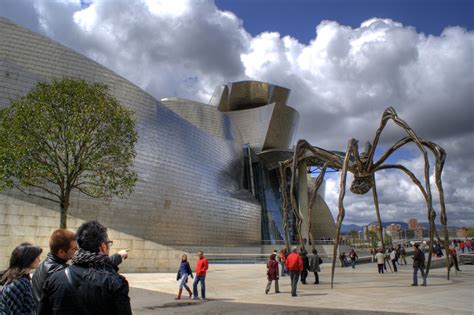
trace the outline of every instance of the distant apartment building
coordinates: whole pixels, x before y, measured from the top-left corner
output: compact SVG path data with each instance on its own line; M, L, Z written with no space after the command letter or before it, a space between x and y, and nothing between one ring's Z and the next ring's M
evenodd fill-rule
M456 238L458 237L457 234L458 229L457 228L449 227L447 229L449 238ZM439 231L439 234L442 236L440 237L444 237L445 233L445 230L443 226L442 226Z
M410 230L414 230L418 227L418 223L417 219L413 218L408 220L408 229Z
M369 224L367 227L368 232L377 232L378 230L378 225L374 224Z
M403 230L400 224L395 224L393 223L391 224L385 228L386 233L393 239L391 240L398 240L402 238L403 238Z
M362 239L365 240L369 240L369 230L368 225L364 225L362 231Z
M470 229L471 228L463 227L459 229L457 229L456 233L456 237L461 238L466 238L467 236L467 234Z

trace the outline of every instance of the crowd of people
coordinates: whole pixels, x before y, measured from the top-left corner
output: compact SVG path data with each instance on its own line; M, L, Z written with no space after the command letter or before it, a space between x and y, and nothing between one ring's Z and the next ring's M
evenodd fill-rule
M50 250L45 259L40 263L40 257L42 250L39 246L28 243L22 243L13 250L8 269L2 273L0 283L3 287L0 298L0 314L131 314L128 283L125 278L118 273L118 265L129 256L126 249L109 257L109 252L113 242L108 238L107 228L96 221L90 221L82 224L75 233L65 229L59 229L53 232L49 239L49 246ZM29 273L35 270L31 279Z
M118 267L128 256L128 250L122 250L115 254L109 255L113 241L109 239L106 227L96 221L89 221L82 224L75 233L65 229L59 229L53 232L49 239L49 252L40 264L40 258L42 250L39 246L29 243L23 243L19 245L12 251L8 269L1 273L0 282L2 288L0 295L0 314L18 315L49 314L131 314L128 281L118 273ZM182 256L177 277L179 281L179 291L176 299L180 299L184 287L187 291L190 298L198 299L198 284L201 283L201 299L205 301L205 280L208 263L202 252L198 252L198 257L192 292L186 284L188 277L193 275L186 254ZM33 276L29 274L34 270Z
M279 288L279 277L289 276L291 283L291 296L297 296L297 285L300 280L302 284L307 284L309 272L313 272L315 279L314 284L319 284L319 277L318 273L321 271L320 266L323 262L321 258L319 257L316 249L313 250L311 257L308 257L307 251L302 247L298 253L298 247L293 247L290 253L288 255L286 248L279 251L274 250L267 262L267 276L268 282L265 291L267 295L270 291L272 282L275 282L275 293L280 293Z
M0 296L0 314L131 314L128 282L118 271L118 267L128 256L128 250L122 250L115 254L109 255L113 241L109 239L107 228L96 221L90 221L82 224L75 233L65 229L59 229L53 232L49 240L49 252L44 260L40 262L42 250L39 246L29 243L21 243L12 252L8 269L1 274L0 283L3 287ZM275 293L279 293L279 277L289 276L291 281L291 296L297 296L297 283L307 284L309 271L314 273L314 284L319 284L320 266L323 262L314 248L310 257L304 248L293 247L289 254L286 249L272 252L266 264L268 281L264 293L269 294L273 282ZM209 264L202 251L199 252L194 276L186 254L182 255L176 278L178 282L178 293L175 300L181 299L184 288L191 299L199 299L198 287L200 283L202 301L206 301L206 292L205 279ZM398 247L371 249L372 261L377 263L378 273L383 274L387 269L387 265L394 272L398 272L397 265L407 265L405 246L398 245ZM422 286L426 286L425 255L419 244L414 244L413 263L413 279L412 286L418 286L418 271L421 275ZM472 251L471 240L452 242L450 247L451 265L459 271L456 249ZM341 267L355 267L359 256L352 248L347 256L344 251L339 254ZM442 245L434 242L430 253L439 257L443 256ZM189 276L194 279L192 289L187 284ZM31 270L35 270L31 278Z

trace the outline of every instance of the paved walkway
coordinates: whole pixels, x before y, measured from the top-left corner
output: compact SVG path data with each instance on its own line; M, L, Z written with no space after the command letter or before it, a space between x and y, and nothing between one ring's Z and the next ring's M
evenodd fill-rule
M446 314L474 314L474 265L463 265L457 275L453 273L450 280L446 280L446 269L435 269L430 272L427 287L411 287L412 271L411 266L399 266L399 273L389 273L378 275L376 264L365 264L350 268L336 268L335 288L330 290L330 265L324 263L320 277L321 285L298 285L298 297L290 297L290 278L285 276L280 279L280 294L274 294L272 289L271 294L265 295L264 290L266 283L266 269L264 264L244 265L211 265L206 282L208 302L193 301L185 297L180 301L173 300L177 290L176 273L142 274L124 274L129 281L131 289L130 295L134 314L315 314L362 314L380 314L391 312L400 314L413 313ZM315 279L311 273L307 279L311 282Z

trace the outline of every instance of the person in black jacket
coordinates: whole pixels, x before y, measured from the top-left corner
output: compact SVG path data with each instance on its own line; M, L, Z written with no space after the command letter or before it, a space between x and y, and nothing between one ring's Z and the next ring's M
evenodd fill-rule
M72 259L72 265L59 271L49 275L43 287L43 293L38 310L38 314L66 314L70 315L83 314L131 314L128 283L124 277L118 274L118 269L108 255L113 242L109 239L106 228L97 221L90 221L82 224L77 231L77 239L78 249Z
M308 258L306 250L302 249L300 253L303 263L303 269L301 275L301 283L303 284L307 284L306 279L308 275L309 263L309 258Z
M14 249L11 255L10 260L9 268L3 272L0 281L0 285L3 285L0 295L0 314L17 315L32 315L36 314L37 307L33 297L29 274L30 270L38 267L42 250L39 246L33 245L29 243L22 243Z
M46 259L38 267L32 277L32 283L33 295L38 305L42 295L43 286L48 276L53 273L59 271L68 266L67 261L73 257L77 249L76 234L70 230L64 229L57 229L52 234L49 239L50 252L47 255ZM110 256L113 264L117 266L125 259L129 256L125 249L117 253Z
M46 259L39 265L32 277L32 283L33 295L37 303L39 304L42 294L43 285L48 276L48 275L67 267L67 261L72 258L77 249L76 236L74 232L64 229L58 229L52 233L49 239L49 243L50 251L47 255Z
M418 270L420 270L422 278L423 281L422 286L426 286L426 275L424 271L425 267L425 256L424 252L420 249L419 248L419 244L415 243L417 244L414 244L415 250L412 257L413 261L413 281L412 286L416 286L418 285L418 281L417 276Z

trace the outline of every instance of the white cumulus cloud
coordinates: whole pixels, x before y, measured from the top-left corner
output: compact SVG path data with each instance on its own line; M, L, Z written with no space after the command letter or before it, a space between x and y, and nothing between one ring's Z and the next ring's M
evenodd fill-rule
M297 39L274 32L265 32L253 37L245 29L240 18L231 12L219 10L212 0L138 0L94 1L0 0L0 14L19 24L41 33L103 64L146 90L157 98L176 96L207 102L216 86L228 82L247 79L266 81L293 89L288 103L300 112L301 118L297 138L305 138L314 145L328 149L344 150L349 138L357 138L362 143L373 138L384 109L393 105L398 113L420 136L442 145L448 153L443 177L446 193L449 224L474 225L473 195L474 167L471 162L474 151L474 88L474 33L458 26L447 27L440 36L426 35L394 20L375 18L364 21L356 28L342 25L336 21L322 21L316 26L316 34L309 44L300 43ZM411 216L426 221L426 206L417 189L406 176L396 171L377 172L377 180L383 220L406 220ZM349 192L346 199L346 222L366 223L375 219L371 194L353 197ZM398 153L396 159L414 171L423 182L424 163L415 147L410 145L403 153ZM339 180L337 172L328 176L326 198L331 209L336 215ZM401 128L389 124L382 135L379 153L406 134Z

